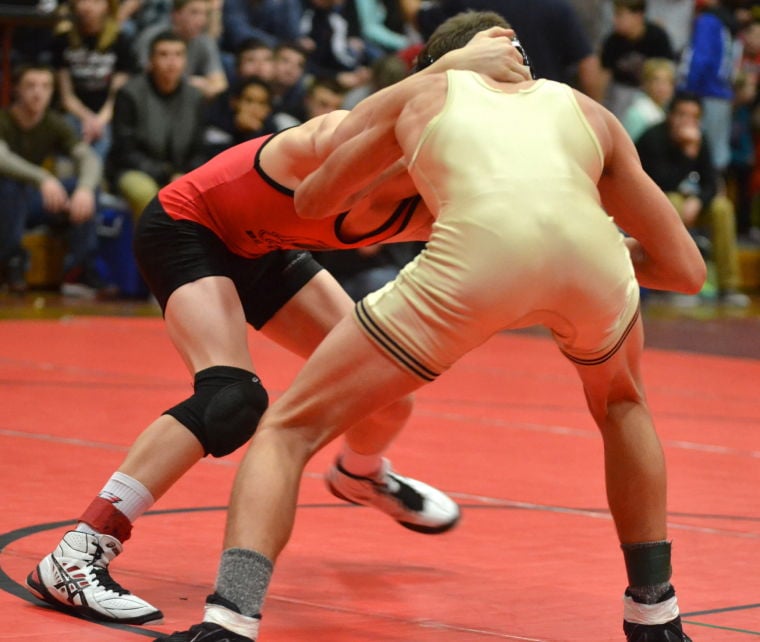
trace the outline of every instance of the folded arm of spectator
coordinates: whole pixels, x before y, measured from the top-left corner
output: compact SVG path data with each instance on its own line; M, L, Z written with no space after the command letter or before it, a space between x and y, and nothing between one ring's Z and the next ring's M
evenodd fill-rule
M53 176L42 167L26 160L13 152L4 140L0 140L0 176L4 176L10 178L40 185L45 180Z

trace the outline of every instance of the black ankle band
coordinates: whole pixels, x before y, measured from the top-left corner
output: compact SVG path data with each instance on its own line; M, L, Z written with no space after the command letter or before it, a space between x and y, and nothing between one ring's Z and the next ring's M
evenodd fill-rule
M625 544L621 546L624 555L629 585L633 587L644 587L668 583L672 575L671 562L671 543L665 541L634 544Z

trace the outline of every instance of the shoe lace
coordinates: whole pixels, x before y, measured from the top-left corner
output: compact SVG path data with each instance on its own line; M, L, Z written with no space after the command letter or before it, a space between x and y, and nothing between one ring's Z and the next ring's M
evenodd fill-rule
M110 576L107 567L93 566L92 573L95 579L100 586L109 591L121 595L127 595L131 593L124 588Z
M108 591L121 595L131 594L128 590L124 589L121 585L112 578L108 570L108 561L103 559L103 549L100 543L98 543L92 561L92 574L99 585Z

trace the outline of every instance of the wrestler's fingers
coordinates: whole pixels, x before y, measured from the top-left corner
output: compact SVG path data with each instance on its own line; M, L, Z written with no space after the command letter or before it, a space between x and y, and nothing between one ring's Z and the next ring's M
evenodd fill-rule
M476 33L473 37L472 40L488 38L493 38L504 37L511 39L515 37L514 29L495 26Z

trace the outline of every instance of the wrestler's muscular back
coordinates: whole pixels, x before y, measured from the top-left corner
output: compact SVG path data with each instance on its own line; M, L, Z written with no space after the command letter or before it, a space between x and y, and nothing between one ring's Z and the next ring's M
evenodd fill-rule
M424 82L410 89L409 97L401 111L395 119L395 133L407 163L412 159L426 127L434 117L440 113L445 104L448 86L446 74L438 74L434 77L428 76ZM610 144L608 131L602 111L595 102L578 92L574 92L579 105L600 142L602 149L607 152ZM535 84L533 80L517 83L502 83L483 76L485 82L505 93L515 93L528 88ZM598 180L598 176L594 176L594 180Z

